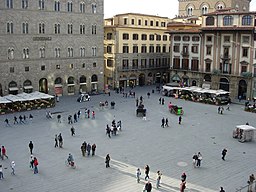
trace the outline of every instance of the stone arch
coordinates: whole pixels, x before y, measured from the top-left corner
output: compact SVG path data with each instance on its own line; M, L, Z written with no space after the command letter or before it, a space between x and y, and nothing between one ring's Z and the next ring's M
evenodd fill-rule
M91 82L97 82L98 80L98 78L96 74L95 74L91 76Z
M246 99L247 97L247 82L243 79L239 81L238 86L239 84L238 91L238 97L240 96L243 98L241 99Z
M139 85L141 86L145 85L145 74L143 73L142 72L139 76Z
M229 88L230 84L229 83L229 79L224 77L222 78L220 78L219 85L219 89L221 89L229 92Z
M60 85L64 82L63 81L61 77L57 77L54 82L55 84L56 86L56 84Z
M44 93L48 93L48 80L45 78L41 78L39 81L39 91Z

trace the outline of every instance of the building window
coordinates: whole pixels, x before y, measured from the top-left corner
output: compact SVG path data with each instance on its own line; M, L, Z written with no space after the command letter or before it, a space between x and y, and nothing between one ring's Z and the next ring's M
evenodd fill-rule
M198 53L198 45L193 45L191 48L191 52L194 53Z
M80 57L85 57L85 49L86 48L82 47L80 49Z
M224 8L224 5L222 4L218 4L216 7L217 10L220 10Z
M154 53L154 45L150 45L149 47L149 51L150 53Z
M146 53L147 51L147 46L146 45L142 45L141 48L141 53Z
M183 36L183 41L190 41L190 37L188 36Z
M92 34L97 34L97 27L95 23L93 26L92 24Z
M42 65L41 67L41 71L45 71L46 68L45 65Z
M212 42L212 36L207 36L206 39L207 42Z
M44 34L45 32L45 24L43 23L39 23L38 30L39 34Z
M72 12L73 10L73 2L71 1L67 3L67 10L68 12Z
M127 45L123 45L123 53L129 53L129 46Z
M138 20L138 25L141 25L141 19Z
M28 7L28 0L22 0L21 3L21 8L23 9L27 9Z
M126 18L124 18L124 25L128 25L127 24L128 19Z
M156 35L156 41L161 41L161 35Z
M14 73L14 67L10 67L9 70L10 68L10 73Z
M230 36L224 36L224 43L230 43Z
M135 24L135 20L133 19L131 19L131 24L134 25Z
M212 47L211 46L207 46L206 49L206 55L211 55L212 49Z
M246 47L242 48L242 57L248 57L248 54L249 48L244 48Z
M29 23L25 22L23 23L22 24L22 30L23 34L28 34L28 24Z
M27 66L25 66L25 72L28 72L29 71L29 67Z
M141 68L146 68L147 66L147 59L141 59Z
M84 62L82 65L82 68L85 68L86 66Z
M150 22L150 26L154 26L154 21L151 20Z
M165 22L161 22L161 27L165 27L166 25L166 23Z
M113 36L113 34L111 33L107 33L107 40L112 40Z
M72 34L73 32L73 25L72 24L68 24L68 31L67 32L68 34Z
M60 48L55 48L55 57L58 58L60 57Z
M107 46L107 48L106 52L110 54L111 52L112 54L112 47L111 46Z
M158 45L156 47L156 53L160 53L161 51L161 47L162 46Z
M60 34L60 24L55 24L54 27L54 33L56 34Z
M147 40L147 35L146 34L142 34L141 36L141 40Z
M14 59L14 48L9 48L7 52L7 58L10 60Z
M148 25L148 21L146 20L144 22L146 27Z
M156 21L156 25L158 28L159 24L159 21Z
M177 53L180 52L180 45L174 45L173 47L173 51Z
M56 65L56 69L60 69L60 65L58 65L60 64Z
M29 57L29 49L27 48L23 48L23 59L28 59Z
M163 41L167 41L168 40L168 36L167 35L163 35Z
M154 36L154 34L150 34L149 36L149 40L153 41L154 39L155 34Z
M45 0L39 0L39 8L40 10L44 10L45 8Z
M95 56L93 57L97 56L97 48L96 47L92 47L92 56Z
M154 59L149 59L149 68L154 68Z
M97 6L94 2L94 4L92 4L92 12L94 15L97 11Z
M129 34L127 33L123 33L123 40L129 40Z
M138 47L139 46L135 45L133 47L133 53L138 53Z
M93 67L96 68L97 66L96 62L93 62Z
M163 45L162 50L163 53L166 53L167 50L166 45Z
M205 65L206 69L205 67L205 72L211 72L211 63L210 62L206 62L206 67Z
M68 51L67 49L68 53L68 57L73 57L74 52L73 54L73 48L72 47L68 47Z
M82 24L80 26L80 34L85 34L85 26L86 25Z
M214 17L210 16L206 18L206 26L213 26L214 24Z
M132 62L132 69L138 69L138 59L133 59Z
M86 3L82 2L80 4L80 13L85 13L85 4Z
M13 9L13 0L6 0L6 7L9 9Z
M199 36L193 36L192 39L192 41L197 42L199 41Z
M192 7L188 7L187 12L187 13L188 16L192 16L193 14L193 8Z
M174 36L174 41L181 41L181 37L179 36Z
M233 17L231 16L224 16L223 20L223 24L224 26L228 26L233 25Z
M138 40L138 34L133 34L133 40Z
M45 49L46 48L42 47L40 48L39 49L39 57L41 58L45 58Z
M13 22L7 22L7 29L6 29L8 34L13 34L13 30L14 26L13 28Z
M241 66L241 73L243 73L247 72L247 66Z
M204 14L207 14L208 12L208 7L204 5L201 10L202 12L201 11L202 15Z
M60 11L60 4L59 0L57 1L55 1L54 8L55 11Z
M122 69L129 69L129 60L127 59L123 59L122 62Z
M245 15L247 16L243 16L242 19L242 25L245 25L250 26L252 23L252 17L249 15Z
M69 64L69 69L74 69L74 64Z
M192 59L191 64L191 70L194 71L198 71L199 67L199 60L197 59Z
M242 36L242 42L248 44L249 43L250 37L248 36Z
M107 59L107 67L113 67L113 60L109 59Z

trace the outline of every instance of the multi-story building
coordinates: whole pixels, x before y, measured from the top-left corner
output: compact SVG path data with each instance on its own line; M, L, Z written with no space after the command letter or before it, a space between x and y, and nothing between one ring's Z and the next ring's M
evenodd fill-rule
M244 98L251 98L253 94L252 92L253 82L252 74L255 68L253 68L255 27L254 25L255 16L255 12L240 12L229 10L231 11L218 11L206 14L202 16L202 25L198 34L201 40L199 51L199 68L197 73L195 75L192 69L192 64L194 56L188 57L193 53L194 42L188 43L189 36L191 36L191 31L180 33L176 31L171 31L172 39L173 43L172 44L173 50L180 46L184 47L180 51L180 53L173 53L171 57L174 70L171 70L171 76L177 74L180 78L180 81L182 81L188 85L197 85L202 86L207 84L214 89L222 89L231 92L231 98L236 98L241 95ZM180 77L181 75L186 75L187 81ZM186 62L189 62L188 67L184 67ZM184 49L189 51L184 55ZM186 39L188 44L184 45ZM195 82L197 77L198 83ZM176 40L184 40L182 42Z
M201 16L201 15L216 11L217 10L229 8L235 9L238 11L247 11L248 13L249 9L251 0L204 0L178 0L179 2L179 15L180 17L185 16Z
M103 47L104 31L103 22L103 0L82 1L62 0L6 0L0 2L0 48L0 95L15 94L22 92L29 92L38 90L42 92L59 95L66 94L75 94L79 92L86 92L97 91L103 88L103 74L104 70Z
M168 18L150 15L129 13L125 14L120 14L105 20L105 41L104 39L105 52L104 56L105 62L105 84L114 87L123 87L137 85L142 85L154 83L167 82L169 78L167 71L169 67L170 56L169 50L170 46L169 35L166 33L167 29Z

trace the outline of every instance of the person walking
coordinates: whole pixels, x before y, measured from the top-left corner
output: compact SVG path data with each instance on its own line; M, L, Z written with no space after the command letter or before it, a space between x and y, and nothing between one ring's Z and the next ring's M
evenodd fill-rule
M58 147L58 137L56 133L55 138L55 148Z
M162 174L158 169L157 173L156 186L158 189L160 186L161 179L162 175Z
M95 154L96 149L96 145L95 142L92 146L92 156L96 155Z
M140 181L140 177L141 173L140 168L137 168L136 173L137 183L141 182Z
M168 118L166 118L165 121L165 126L168 127L169 127L168 120Z
M1 149L2 155L2 159L3 161L5 156L8 160L8 158L6 148L3 146L2 147L2 151Z
M75 134L75 128L72 126L70 130L71 130L71 136L74 136Z
M34 165L34 174L37 174L38 172L38 161L36 157L34 157L34 163L33 161Z
M186 181L186 177L187 177L184 171L181 176L181 181L184 182Z
M146 165L145 168L145 180L149 179L149 174L150 170L149 165Z
M7 118L5 120L6 126L10 126L9 121Z
M18 117L14 116L14 124L18 124L17 118Z
M220 187L220 192L224 192L226 191L222 188L224 187Z
M222 151L222 160L226 161L225 160L225 157L227 153L227 149L225 147Z
M92 119L95 119L95 111L92 111Z
M33 145L32 141L30 141L28 147L29 145L30 152L32 156L33 153L33 149L34 145Z
M82 156L85 156L86 151L84 143L82 143L81 148Z
M159 100L159 104L161 104L162 98L160 96Z
M137 99L136 97L136 107L138 107L139 101L138 97Z
M91 146L89 142L87 145L87 156L90 156Z
M16 162L12 161L10 166L12 170L11 175L15 175L15 163Z
M253 184L255 180L255 178L254 174L251 174L249 177L248 183L249 185L249 191L247 192L253 192Z
M59 143L59 147L62 148L63 146L63 136L62 138L61 132L58 136Z
M162 105L164 105L165 101L163 97L161 101Z
M150 92L147 93L148 99L150 98Z
M107 123L106 134L107 134L110 139L111 137L111 130L109 126L108 125Z
M165 118L163 117L161 121L162 122L161 127L164 128L165 124Z
M29 161L29 166L33 171L34 167L34 157L35 156L31 155Z
M197 164L198 158L197 154L195 153L192 158L193 160L193 164L194 168L195 168Z
M152 185L149 180L145 185L144 190L147 192L151 192L152 188Z
M202 158L202 154L199 152L198 151L197 158L198 156L197 163L197 167L200 167L201 165Z
M182 118L180 115L178 120L179 124L181 124Z
M4 179L3 168L1 164L0 165L0 180L3 179Z
M184 191L186 187L186 181L182 182L181 181L180 188L180 192L184 192Z
M76 112L73 116L74 120L74 123L78 122L77 115L77 114Z
M110 160L110 155L108 153L105 158L106 169L107 168L111 167L110 166L109 164L111 159Z

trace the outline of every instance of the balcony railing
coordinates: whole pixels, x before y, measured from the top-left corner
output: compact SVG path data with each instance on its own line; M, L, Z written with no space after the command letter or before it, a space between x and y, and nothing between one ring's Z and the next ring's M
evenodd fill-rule
M231 56L227 54L223 54L222 56L221 54L221 59L226 60L230 60L231 58Z
M124 67L120 67L116 68L119 69L117 70L121 72L128 71L133 71L142 70L157 69L166 69L170 68L170 65L167 65L163 66L153 66L139 67L135 67L137 68L128 67L122 68Z

